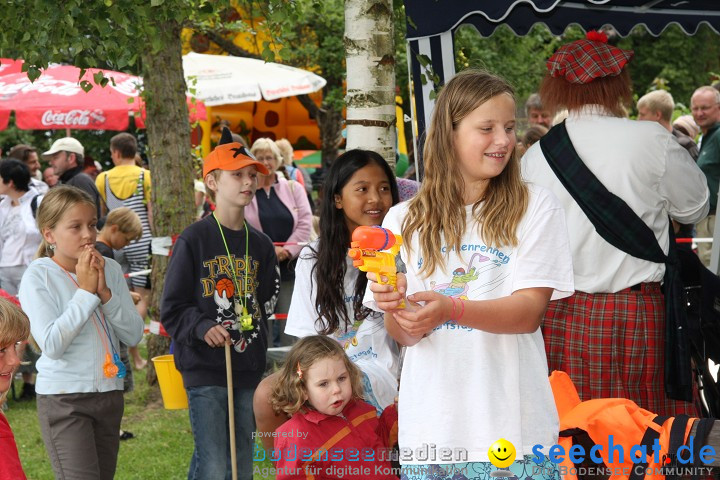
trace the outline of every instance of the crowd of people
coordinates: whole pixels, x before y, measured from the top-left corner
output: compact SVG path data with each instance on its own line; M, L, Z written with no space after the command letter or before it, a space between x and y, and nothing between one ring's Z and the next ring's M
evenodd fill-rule
M252 479L256 436L275 461L277 478L450 479L488 480L497 474L489 447L501 437L513 444L518 456L503 469L506 477L558 480L557 464L534 456L534 447L557 444L559 420L548 375L553 369L568 372L581 400L621 396L659 415L699 415L697 392L682 372L666 373L667 322L675 320L669 306L679 301L673 280L675 236L713 236L720 167L720 91L708 85L697 89L690 100L692 114L673 119L675 104L669 92L653 91L637 100L637 121L628 118L632 92L628 68L634 53L609 44L603 34L594 33L560 47L547 62L548 72L539 89L525 104L529 128L518 136L514 89L499 76L471 69L459 73L439 90L424 145L422 183L403 196L389 164L374 151L355 149L338 156L326 173L314 216L308 180L292 161L286 142L260 137L250 146L226 129L217 147L204 158L198 198L198 220L181 232L173 247L160 306L160 320L172 339L175 363L187 392L194 445L188 479L227 479L236 467L239 479ZM0 394L8 390L30 331L38 349L36 396L41 432L57 478L112 478L116 467L124 391L133 387L129 375L145 361L127 352L141 340L149 286L146 275L152 226L149 172L136 165L137 143L130 134L118 134L109 145L115 168L92 179L82 172L84 148L75 138L63 138L43 154L53 169L42 174L54 187L36 178L41 164L33 147L19 146L0 165L0 287L18 298L24 312L0 299ZM395 285L375 273L361 273L347 255L353 231L360 226L383 226L382 235L401 235ZM267 347L292 344L282 369L265 377ZM6 441L0 466L24 479L14 443ZM235 455L230 454L228 387L233 388ZM399 447L402 469L380 452ZM428 445L455 455L418 456ZM355 466L348 454L375 452ZM708 265L709 249L700 245L698 255ZM122 262L133 275L129 285L123 277ZM10 430L0 414L0 430Z

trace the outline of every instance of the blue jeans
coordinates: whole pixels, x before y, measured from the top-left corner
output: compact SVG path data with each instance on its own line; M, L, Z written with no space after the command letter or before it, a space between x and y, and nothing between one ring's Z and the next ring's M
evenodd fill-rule
M231 480L231 472L227 388L218 386L187 387L190 420L194 441L194 449L187 480ZM238 480L253 480L253 440L252 435L255 431L255 422L252 406L254 389L246 389L234 388L234 405L236 448L238 475Z

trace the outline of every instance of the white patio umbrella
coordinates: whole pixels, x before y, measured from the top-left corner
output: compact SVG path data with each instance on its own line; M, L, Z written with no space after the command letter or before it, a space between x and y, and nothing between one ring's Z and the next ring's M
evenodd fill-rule
M183 56L183 68L188 88L195 89L195 97L210 106L265 100L270 100L315 92L323 88L327 84L325 79L311 72L281 64L243 57L199 54L192 52Z

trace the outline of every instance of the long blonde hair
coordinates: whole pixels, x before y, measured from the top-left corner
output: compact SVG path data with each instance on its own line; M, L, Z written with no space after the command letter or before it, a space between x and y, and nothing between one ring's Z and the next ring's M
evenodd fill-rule
M443 87L437 98L424 149L424 178L418 193L409 203L408 212L402 226L402 236L408 240L417 232L419 236L420 255L423 260L420 272L430 277L443 263L442 242L459 253L466 226L466 217L463 199L464 185L453 139L454 130L465 117L478 107L497 95L506 94L514 98L514 90L504 79L487 72L476 70L466 70L459 73ZM526 185L522 182L517 150L513 149L510 161L499 176L491 178L484 194L472 207L472 214L481 226L480 235L489 246L517 246L517 228L527 208L529 195Z
M59 185L51 189L43 198L37 210L37 226L42 236L42 240L36 253L36 258L47 257L53 257L53 251L44 237L44 229L54 229L62 218L65 213L71 208L78 204L86 204L96 210L96 205L90 196L84 191L73 186L65 185Z
M27 340L30 334L30 324L27 315L18 307L8 300L0 297L0 348L15 348L15 343ZM0 392L0 402L1 404L7 392Z

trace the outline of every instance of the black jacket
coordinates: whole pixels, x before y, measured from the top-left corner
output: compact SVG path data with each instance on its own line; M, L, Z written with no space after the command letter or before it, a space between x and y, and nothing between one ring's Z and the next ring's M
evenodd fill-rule
M279 272L274 248L268 236L248 225L250 266L247 284L248 295L247 308L252 318L252 328L243 329L235 314L233 300L237 298L227 253L214 216L210 215L186 228L178 238L173 248L166 276L161 306L161 322L174 341L175 364L182 375L185 387L200 386L226 386L225 359L224 348L212 348L203 339L206 332L215 325L222 324L230 333L234 343L232 358L233 368L233 383L235 387L254 388L259 382L264 371L267 334L265 320L273 312L279 289ZM237 283L241 292L245 287L245 229L235 231L222 227L236 269Z
M79 166L66 171L59 179L62 184L74 186L83 190L88 193L96 205L97 218L100 219L102 215L102 199L92 178L83 172L83 166Z

